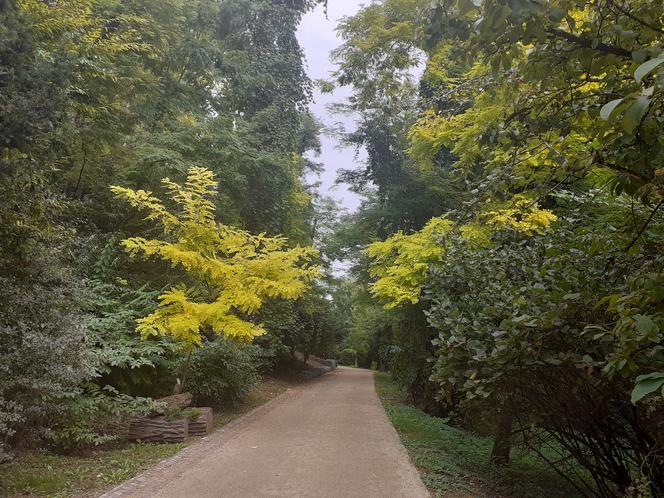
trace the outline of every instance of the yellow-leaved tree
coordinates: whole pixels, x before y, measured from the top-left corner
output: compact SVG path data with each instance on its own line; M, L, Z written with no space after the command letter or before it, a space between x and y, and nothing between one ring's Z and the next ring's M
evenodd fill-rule
M270 237L263 234L256 234L215 222L215 205L211 201L216 183L213 173L205 168L194 167L189 170L185 185L180 185L167 179L162 181L176 210L169 210L161 200L145 190L134 190L117 186L110 187L116 196L129 202L132 206L147 212L146 219L160 224L164 235L163 239L129 238L121 242L129 254L146 259L157 257L184 271L193 283L176 285L162 294L158 308L148 316L138 320L138 330L144 338L155 335L168 336L188 346L189 351L200 345L205 331L245 341L249 341L265 332L261 326L245 319L259 309L267 298L295 299L302 295L310 281L319 275L321 269L312 262L318 254L314 247L289 247L286 237Z
M371 291L374 296L386 301L385 308L390 309L406 303L415 304L420 300L420 287L427 277L429 265L440 260L444 253L444 246L441 240L450 233L454 227L454 223L443 217L435 217L430 220L422 230L409 234L399 232L389 237L384 241L374 242L367 247L366 253L372 260L370 268L370 275L378 280L371 285Z
M420 299L422 285L427 279L430 265L441 262L445 254L445 238L459 236L480 246L490 244L493 233L508 230L528 235L545 233L557 217L549 210L541 209L536 201L522 195L517 195L506 202L495 204L485 211L481 211L472 222L459 226L444 216L431 218L421 230L408 234L397 232L383 241L372 242L365 251L370 260L369 274L377 280L369 286L373 296L383 301L387 310L406 304L416 304Z

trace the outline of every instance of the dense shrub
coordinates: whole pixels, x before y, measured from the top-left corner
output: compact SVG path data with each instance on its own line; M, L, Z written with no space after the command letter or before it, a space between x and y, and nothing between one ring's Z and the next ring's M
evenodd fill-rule
M340 363L343 365L352 366L356 366L357 358L357 351L351 348L346 348L342 350L340 357Z
M154 359L161 357L167 349L163 342L142 341L132 330L135 318L152 302L152 295L123 286L104 284L97 280L84 280L64 262L61 253L77 253L76 245L65 239L50 239L53 249L33 253L29 264L24 265L22 279L0 275L0 356L0 443L8 446L46 444L61 450L68 450L105 443L117 437L122 417L149 410L150 402L144 398L137 398L110 385L119 386L111 374L120 370L136 374L139 368L154 369Z
M193 394L198 404L204 403L215 404L222 402L235 402L244 397L260 378L257 369L256 358L259 354L258 347L221 338L209 342L192 353L187 362L186 370L185 389Z
M653 268L643 256L630 256L620 251L621 243L607 228L610 218L587 218L572 210L575 223L563 222L552 232L544 236L520 237L513 233L494 236L494 244L478 247L463 239L448 241L445 261L432 266L427 288L432 303L428 312L429 324L438 331L436 358L432 378L438 386L440 398L451 400L489 400L499 417L493 454L509 458L510 435L515 432L533 448L551 447L560 453L551 463L566 475L572 475L569 455L592 473L576 478L583 492L612 496L616 489L625 490L642 475L654 490L664 490L664 469L658 455L662 450L661 417L629 401L635 375L663 365L660 355L646 353L646 341L659 342L654 318L638 315L631 320L644 335L636 340L624 326L616 335L611 332L615 319L600 303L608 293L615 302L626 290L627 277L643 267ZM623 358L631 337L630 356L616 368L616 356Z
M110 386L100 388L94 384L90 384L71 400L63 417L52 423L51 439L54 449L63 452L100 445L117 439L123 435L129 417L137 415L143 415L155 408L156 404L151 398L135 397L120 393Z
M110 385L126 395L160 397L169 393L172 389L175 380L173 372L173 358L177 355L178 345L169 338L160 337L143 340L135 330L136 320L150 312L156 305L157 292L146 291L144 288L134 289L122 281L114 281L112 272L110 275L95 275L99 278L85 281L86 299L85 306L87 315L83 324L86 329L88 343L94 356L95 383L100 386Z
M72 397L79 393L79 384L92 375L92 356L86 345L84 330L81 326L81 314L76 312L77 290L75 282L67 271L56 267L56 258L46 253L41 258L36 255L30 266L24 268L25 273L21 279L0 274L0 358L0 444L26 444L31 440L49 435L49 423L65 413Z
M389 347L383 347L379 355L379 365L386 366L392 371L395 380L406 389L415 405L432 415L443 416L449 416L449 403L441 402L437 399L438 387L430 378L434 361L434 348L432 341L437 335L437 331L428 325L424 312L423 306L419 304L390 311L393 318L391 338Z

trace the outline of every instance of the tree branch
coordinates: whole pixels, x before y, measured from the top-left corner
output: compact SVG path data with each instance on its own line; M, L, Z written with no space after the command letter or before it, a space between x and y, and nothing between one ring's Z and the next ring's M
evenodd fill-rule
M589 40L560 29L548 28L546 32L557 38L565 39L582 47L588 48L615 55L627 59L631 59L632 55L630 51L621 47L600 42L595 46L593 46L593 40Z
M621 166L609 163L604 162L599 158L596 157L593 163L601 167L604 167L628 176L632 178L636 179L644 183L650 183L651 179L639 173L633 171Z
M649 28L657 33L664 34L664 29L639 18L623 7L617 4L613 1L609 0L609 5L613 7L618 11L629 18L638 23L644 26Z
M656 206L651 213L649 217L645 223L641 228L637 234L630 243L625 249L624 252L628 252L633 246L641 236L645 230L652 220L659 209L664 203L664 197Z

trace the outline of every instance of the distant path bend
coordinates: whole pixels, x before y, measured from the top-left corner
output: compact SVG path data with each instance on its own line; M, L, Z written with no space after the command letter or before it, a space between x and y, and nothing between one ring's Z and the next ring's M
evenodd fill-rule
M389 420L374 389L373 375L371 371L342 367L318 379L293 389L244 418L226 430L222 429L145 473L104 495L108 497L159 498L259 498L263 497L380 498L424 498L429 496Z

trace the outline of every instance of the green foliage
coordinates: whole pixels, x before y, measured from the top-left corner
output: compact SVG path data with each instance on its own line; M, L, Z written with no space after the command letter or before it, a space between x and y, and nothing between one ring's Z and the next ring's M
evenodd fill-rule
M100 442L107 435L106 422L139 400L125 396L163 395L171 379L177 344L169 338L155 337L143 341L136 332L135 319L153 315L162 292L184 282L195 295L180 299L175 305L215 302L204 283L154 260L148 267L115 252L118 239L151 240L157 237L151 222L119 208L107 185L117 184L162 195L170 191L160 183L165 176L184 181L189 166L206 167L218 178L205 206L216 211L219 221L263 234L245 239L273 245L272 271L265 266L252 276L266 285L238 297L245 300L222 318L236 317L245 332L260 329L244 312L256 306L255 296L297 295L299 286L276 260L308 249L288 249L280 233L303 245L310 244L314 216L313 196L302 177L315 166L302 155L317 146L317 129L306 108L311 93L295 31L300 18L315 2L238 2L209 0L118 2L114 0L51 2L12 0L0 2L0 169L0 260L3 308L0 312L0 376L9 381L0 383L0 445L34 445L50 436L60 438L61 447ZM268 284L279 281L294 284L278 290Z
M357 351L351 348L346 348L341 351L339 362L343 365L350 366L357 366L357 357L358 355Z
M632 403L635 403L647 395L662 388L664 385L664 373L660 372L654 372L650 374L637 376L635 386L632 392L631 399Z
M155 403L149 398L138 398L121 394L111 386L105 386L102 390L93 384L88 384L87 389L73 398L62 418L54 427L51 438L56 449L60 451L70 451L76 449L98 446L120 438L124 429L123 422L127 421L130 416L143 415L148 413L155 407Z
M276 358L283 353L291 353L300 352L306 357L313 354L323 357L335 357L337 348L345 329L338 323L339 315L334 309L332 303L326 294L327 289L317 285L313 285L298 301L273 301L268 303L258 317L263 324L267 332L268 348Z
M217 338L191 354L187 361L187 390L193 394L198 404L210 403L215 406L225 402L235 403L245 397L251 388L255 386L260 378L257 370L256 357L259 353L256 346L238 343L222 338Z
M142 341L134 330L136 320L156 307L159 291L147 291L144 287L134 290L127 281L115 276L121 271L117 262L121 255L115 238L111 238L102 250L100 256L93 266L93 279L85 281L85 298L89 317L85 325L88 331L88 341L94 344L96 359L96 370L99 375L107 375L116 370L130 370L145 367L154 367L159 358L174 348L173 344L164 340Z
M571 485L549 468L546 463L534 453L520 453L508 467L500 467L485 463L485 456L491 445L491 439L449 426L444 419L437 418L407 404L405 392L386 373L375 373L376 388L391 421L397 431L413 462L420 469L425 484L433 493L458 493L471 496L502 495L545 498L582 496Z
M371 5L363 9L355 16L343 19L338 29L345 42L342 46L333 52L333 58L342 63L336 75L339 85L352 84L356 89L356 102L359 110L365 110L374 107L377 101L388 102L390 106L405 95L413 93L411 69L419 63L419 54L412 42L423 19L427 12L427 2L422 0L388 0L388 1Z
M648 2L630 2L628 6L613 1L606 5L586 1L574 2L555 2L541 4L492 2L457 4L450 13L445 12L444 2L434 7L423 47L434 57L439 51L449 55L450 46L463 49L452 58L436 59L437 69L450 74L465 63L465 73L441 86L443 90L459 88L473 103L461 112L447 105L432 109L431 116L436 125L426 133L413 130L414 135L431 144L429 156L443 144L454 147L463 166L470 169L479 162L486 169L510 174L512 183L520 175L519 184L530 190L545 184L582 176L602 169L612 173L614 191L639 196L648 203L659 198L656 171L662 148L657 131L661 125L655 119L659 103L657 72L662 69L657 62L661 49L657 44L662 31L657 20L651 24L646 19L661 19L661 6Z
M379 302L395 308L380 326L361 327L365 345L374 340L389 352L391 367L411 394L433 382L438 406L468 422L478 407L493 406L497 442L514 432L527 436L521 443L533 448L556 441L547 459L568 477L578 470L566 466L568 452L592 472L574 480L581 494L609 496L647 487L652 495L661 494L664 484L661 464L651 457L659 445L658 412L662 355L661 346L661 184L662 125L660 121L662 5L651 2L570 2L440 1L425 3L378 1L342 24L343 47L335 54L340 64L338 79L354 88L346 108L360 113L360 134L351 137L368 148L367 168L339 177L361 191L377 190L377 202L368 199L357 215L347 218L339 229L341 244L355 251L370 243L366 258L356 256L354 272L359 284L372 289ZM403 75L413 66L406 55L423 53L427 61L416 97ZM451 223L444 237L424 237L428 218ZM410 326L406 316L424 315L434 333L427 338L426 327ZM414 201L428 204L427 219L413 216ZM425 193L405 199L396 193L412 191L423 184ZM420 376L412 365L432 364L434 369ZM435 347L425 354L430 337Z
M40 425L41 421L52 421L66 412L71 398L79 394L79 384L94 375L93 356L85 342L85 332L81 325L83 317L79 307L81 288L70 273L62 268L63 261L58 249L64 250L66 246L62 245L40 255L36 254L29 267L22 272L12 274L12 268L4 267L0 274L0 294L3 304L0 315L0 375L4 381L0 383L0 439L3 444L28 440L48 435L48 424Z

